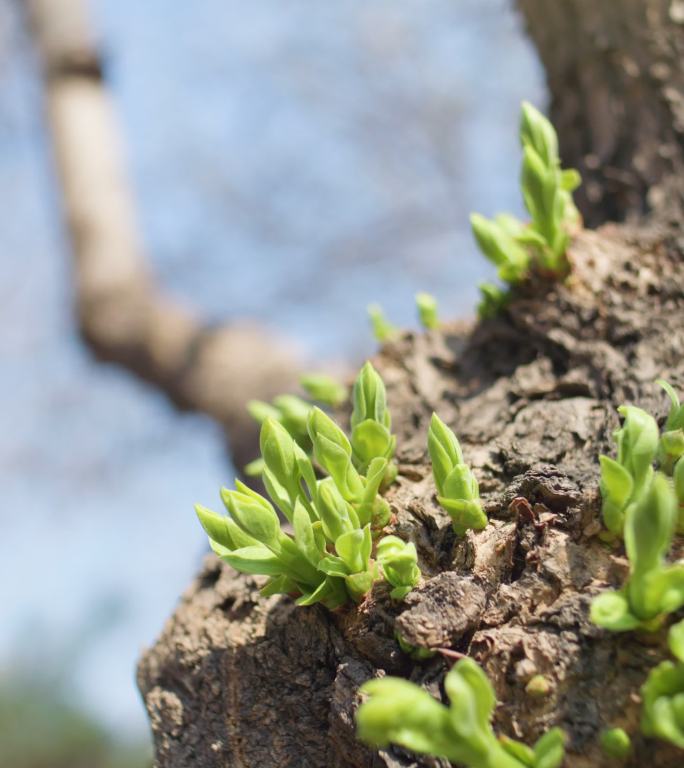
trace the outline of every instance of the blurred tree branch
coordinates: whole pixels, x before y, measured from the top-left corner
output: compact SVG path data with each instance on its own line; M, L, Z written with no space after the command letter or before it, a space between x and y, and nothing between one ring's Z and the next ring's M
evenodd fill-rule
M244 409L248 398L269 398L294 386L301 365L292 343L276 337L255 325L235 322L213 326L162 293L149 269L136 220L133 197L126 174L121 138L113 105L104 80L102 62L88 17L86 0L23 0L32 39L42 62L46 112L73 255L76 309L81 335L99 360L116 362L162 390L178 407L207 413L225 428L237 468L256 455L257 427Z

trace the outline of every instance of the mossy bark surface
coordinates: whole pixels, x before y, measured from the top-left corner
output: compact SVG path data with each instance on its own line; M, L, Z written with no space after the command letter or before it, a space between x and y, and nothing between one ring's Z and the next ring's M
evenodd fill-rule
M617 405L633 402L664 419L668 402L653 380L662 376L684 391L684 241L668 230L608 227L578 235L571 246L572 276L565 284L533 283L520 290L506 312L493 321L404 336L383 348L374 361L386 382L398 443L399 479L387 493L394 515L392 531L417 544L425 581L404 602L394 603L380 584L363 604L332 613L320 608L296 608L289 597L260 598L258 578L239 575L211 555L139 668L138 681L151 719L158 767L247 768L305 767L438 766L446 763L393 749L377 754L355 741L353 722L359 684L382 673L406 676L442 697L441 680L457 654L469 654L484 667L498 694L495 730L530 742L554 724L565 729L569 738L566 766L600 768L615 765L598 748L600 729L620 725L632 735L635 749L629 767L676 768L684 763L684 753L661 741L641 738L639 690L652 667L667 656L664 635L612 634L594 627L588 619L591 597L622 582L628 569L623 549L601 543L598 454L612 451L612 431L618 426ZM490 525L459 539L437 503L426 448L426 429L433 409L454 429L478 478ZM436 649L435 657L419 663L401 652L395 640L396 631L411 643ZM546 696L530 696L525 687L534 675L544 675L550 687ZM684 542L677 540L673 557L681 556Z

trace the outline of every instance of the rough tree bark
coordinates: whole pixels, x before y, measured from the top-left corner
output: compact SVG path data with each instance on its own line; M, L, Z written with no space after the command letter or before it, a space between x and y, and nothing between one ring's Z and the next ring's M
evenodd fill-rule
M387 494L396 518L395 531L417 543L426 582L401 605L392 605L381 587L361 606L333 615L323 609L296 609L289 598L259 599L256 579L239 576L211 556L155 645L141 660L138 680L151 718L158 767L383 766L437 765L434 761L412 759L395 750L375 756L354 741L352 718L357 686L382 670L421 681L436 692L447 665L441 657L418 665L401 653L393 637L396 628L413 644L468 652L484 666L495 686L500 703L495 724L503 732L530 740L550 725L561 724L570 736L568 767L599 768L612 764L597 749L597 733L608 724L621 724L636 736L636 754L630 765L674 768L681 765L681 751L638 737L638 690L649 669L664 656L663 648L634 635L617 635L598 630L587 621L590 598L608 585L618 586L626 573L625 558L600 544L597 454L608 449L619 403L634 402L662 416L667 406L652 381L661 374L684 388L684 244L661 232L646 233L606 228L579 236L571 250L576 274L567 286L537 286L518 299L503 318L468 329L410 335L384 348L376 362L386 382L398 437L399 481ZM436 503L425 446L428 421L433 409L455 428L479 479L491 525L458 541ZM554 690L541 701L525 694L525 683L536 673L546 675Z
M627 564L622 552L604 547L599 540L598 454L609 449L620 403L636 403L663 418L667 402L652 382L660 375L684 389L684 234L678 224L666 223L678 205L681 129L675 113L682 92L681 63L675 54L680 40L676 3L627 1L542 3L520 0L548 70L565 155L590 177L585 207L598 204L603 216L633 216L655 207L657 216L637 227L609 225L577 235L570 250L574 273L566 285L532 284L521 290L502 317L477 325L403 337L383 349L375 362L386 381L398 439L399 478L387 494L394 514L394 531L417 544L425 581L404 603L394 605L380 585L362 605L332 614L322 609L296 609L289 598L260 599L257 579L240 576L211 557L139 667L138 681L151 719L158 767L248 768L286 766L354 768L445 765L393 749L375 754L355 741L353 725L356 691L363 681L383 672L408 676L438 695L451 650L470 654L483 665L494 684L500 704L494 720L498 731L530 741L551 725L562 725L569 737L567 767L606 768L613 764L598 750L597 735L602 728L620 724L634 736L632 767L677 768L683 754L664 742L643 739L639 730L639 688L651 668L665 656L663 637L609 634L589 624L588 609L593 595L624 580ZM491 525L458 540L435 500L425 442L428 420L434 409L455 429L478 478ZM400 652L393 636L398 629L409 642L442 650L431 660L416 663ZM546 698L529 697L524 686L533 674L543 674L552 686ZM659 55L667 50L671 91L666 96ZM645 78L631 82L632 58ZM681 537L673 556L684 555Z
M73 254L73 267L77 315L82 337L100 360L116 362L161 389L178 407L207 413L225 428L236 467L241 467L258 452L257 427L244 408L250 398L268 399L297 385L297 373L302 370L302 360L297 346L250 323L210 324L164 294L150 272L138 228L115 113L105 84L101 57L92 31L85 0L24 0L33 40L43 63L46 111Z

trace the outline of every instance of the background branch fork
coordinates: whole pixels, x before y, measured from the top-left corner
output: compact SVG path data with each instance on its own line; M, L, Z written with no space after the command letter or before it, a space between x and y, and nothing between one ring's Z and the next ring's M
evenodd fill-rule
M244 410L249 398L268 399L295 386L302 364L301 355L293 343L250 323L210 324L163 293L150 271L138 227L117 120L104 78L102 61L88 17L85 0L24 0L31 35L40 57L44 74L46 114L72 249L76 310L81 335L97 358L119 364L162 390L176 406L206 413L222 425L228 437L235 466L240 468L257 453L257 426Z

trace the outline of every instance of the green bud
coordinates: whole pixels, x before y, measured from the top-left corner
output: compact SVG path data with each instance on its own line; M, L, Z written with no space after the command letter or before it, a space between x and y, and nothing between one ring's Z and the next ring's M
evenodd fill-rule
M383 343L389 340L398 334L398 329L390 323L385 317L380 305L374 303L367 306L367 312L372 326L374 337L378 342Z
M629 756L632 746L630 736L621 728L617 727L603 730L600 735L600 741L602 749L607 756L624 761Z
M419 581L421 574L417 562L417 553L414 543L407 543L395 536L385 536L379 542L376 549L376 557L382 568L385 578L394 588L390 594L393 599L403 599Z
M634 484L632 477L628 470L616 461L606 456L601 455L599 459L601 471L600 489L603 501L602 506L602 516L607 529L617 535L622 535L626 508L632 495Z
M652 670L647 680L640 690L643 701L641 727L644 735L657 737L670 742L681 749L684 749L684 664L664 661Z
M428 648L426 648L415 646L407 642L399 633L395 631L395 638L399 646L403 652L409 655L416 660L422 660L434 657L436 652Z
M428 330L435 329L439 327L438 310L438 306L435 297L430 294L423 292L419 292L415 298L420 322L423 327Z
M489 220L478 214L472 214L470 220L472 231L480 249L487 258L497 267L499 278L508 283L518 283L525 277L529 267L529 256L525 249L519 245L506 229L495 221Z
M590 614L591 621L598 626L617 632L633 630L640 626L640 620L632 614L627 598L623 593L612 591L605 591L592 600Z
M634 481L634 497L647 485L651 479L652 465L658 448L659 434L655 419L640 408L632 406L622 406L617 410L625 418L622 428L616 431L614 435L618 446L618 454L617 461L629 471Z
M674 494L666 477L658 472L654 478L649 489L636 504L632 505L627 511L624 530L626 551L629 558L633 575L645 574L661 567L665 556L670 547L674 535L676 522L676 502Z
M387 405L387 400L384 382L368 360L362 368L354 383L352 393L353 409L351 419L351 426L354 427L366 420L376 421L388 429L391 429L391 417Z
M319 562L326 554L324 548L320 547L314 529L309 513L300 500L297 500L294 509L293 520L294 536L294 540L299 550L310 564L317 568Z
M306 445L307 435L307 422L312 406L304 400L298 396L285 394L277 396L273 401L280 414L279 420L295 440L303 447L309 447Z
M261 423L268 418L272 418L279 421L281 417L280 411L270 404L259 400L250 400L247 404L247 409L249 413L257 422Z
M446 479L456 465L464 464L463 455L459 442L452 430L439 418L437 414L433 412L428 433L428 450L431 458L434 480L439 495L445 495L445 485Z
M232 518L241 530L275 552L279 551L282 536L278 516L270 503L258 494L242 486L242 490L231 491L225 488L221 489L221 497L230 513Z
M480 320L490 319L497 316L505 307L508 303L509 299L509 292L491 283L481 283L478 285L481 295L477 308L477 314Z
M561 729L556 727L551 729L539 738L533 749L534 757L533 768L560 768L563 764L565 756L565 744L566 738L565 734Z
M547 167L541 157L530 144L524 146L521 180L521 188L525 205L532 219L534 227L545 239L548 245L552 247L556 237L558 222L555 215L556 199L559 190L557 180L557 169ZM546 263L547 268L553 266Z
M262 457L266 466L278 482L289 491L292 501L296 498L299 490L293 438L281 423L271 418L267 418L263 423L260 434L260 446Z
M524 101L521 106L520 133L520 140L523 148L530 146L537 154L547 168L557 168L559 163L557 135L553 126L545 116L528 102Z
M549 695L553 689L552 685L544 675L534 675L529 681L525 687L525 692L530 696L534 698L543 698Z
M668 644L671 652L679 661L684 663L684 619L670 628L668 635Z
M368 570L369 565L369 561L372 548L372 541L370 527L368 524L361 530L358 529L347 532L338 538L335 543L335 549L337 554L344 563L350 573L357 573Z
M668 431L684 428L684 405L680 404L679 398L676 392L673 388L667 381L660 379L656 383L662 387L669 397L671 402L671 406L665 426L665 430Z
M464 463L461 449L455 434L433 413L428 434L428 448L432 463L434 480L438 493L437 497L440 504L451 516L455 532L462 536L468 529L481 530L487 525L488 520L481 506L478 483L470 468Z
M316 506L325 534L329 541L333 542L343 534L359 527L359 520L352 506L341 495L332 478L327 478L319 482L317 491Z
M257 477L261 476L264 471L265 467L265 463L261 457L255 459L244 466L243 473L248 477Z
M313 400L330 406L334 408L338 407L347 400L348 394L347 388L342 384L330 376L323 374L309 374L301 377L300 382L301 386Z
M351 444L344 433L329 416L314 406L309 418L308 427L316 460L321 466L333 479L343 497L348 501L357 501L363 496L364 486L363 480L353 465L351 456L352 452Z
M365 478L362 478L363 492L352 501L361 525L371 524L373 529L380 529L388 523L390 518L390 508L386 500L379 496L379 491L388 473L388 462L385 458L376 457L371 461Z

